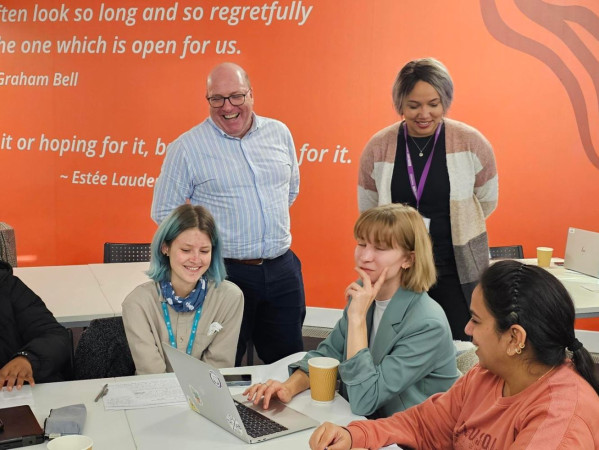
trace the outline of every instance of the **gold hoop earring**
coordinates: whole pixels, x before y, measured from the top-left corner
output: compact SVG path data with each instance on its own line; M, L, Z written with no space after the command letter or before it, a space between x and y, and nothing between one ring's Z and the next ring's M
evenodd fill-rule
M519 348L515 350L515 353L519 355L522 353L522 349L520 348Z
M524 343L520 343L518 344L520 349L524 349L525 348L525 344Z

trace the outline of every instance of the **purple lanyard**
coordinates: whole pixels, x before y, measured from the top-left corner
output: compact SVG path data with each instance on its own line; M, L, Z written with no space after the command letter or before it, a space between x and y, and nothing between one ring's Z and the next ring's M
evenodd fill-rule
M407 127L405 123L403 128L406 148L406 160L409 179L412 191L416 199L416 209L419 210L419 204L430 168L437 141L440 134L443 123L440 122L435 133L435 137L432 149L424 168L418 186L416 183L414 169L408 146L408 140Z

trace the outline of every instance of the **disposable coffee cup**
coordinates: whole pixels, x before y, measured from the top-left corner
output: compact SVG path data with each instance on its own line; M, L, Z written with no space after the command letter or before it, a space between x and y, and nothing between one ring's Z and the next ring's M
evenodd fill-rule
M552 258L553 248L547 247L537 247L537 256L538 266L546 268L550 266L551 258Z
M312 399L316 402L323 403L328 403L333 401L335 395L335 391L337 376L339 361L333 358L327 357L315 357L308 360L311 395Z
M47 447L48 450L92 450L93 441L90 437L82 435L65 435L52 440L48 442Z

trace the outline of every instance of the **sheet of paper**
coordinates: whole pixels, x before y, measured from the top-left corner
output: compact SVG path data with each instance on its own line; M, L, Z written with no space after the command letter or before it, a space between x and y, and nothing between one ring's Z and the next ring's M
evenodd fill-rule
M4 408L25 405L34 405L34 401L32 391L30 385L24 385L19 391L15 387L11 392L4 388L0 390L0 408Z
M108 392L103 398L104 406L106 410L132 409L171 405L186 403L185 397L176 378L172 378L150 379L112 383L108 383Z

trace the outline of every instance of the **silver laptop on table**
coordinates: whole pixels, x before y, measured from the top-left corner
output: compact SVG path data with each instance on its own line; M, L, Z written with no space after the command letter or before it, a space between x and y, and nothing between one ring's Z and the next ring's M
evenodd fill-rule
M203 416L240 439L250 444L260 442L310 428L318 426L319 422L287 406L277 400L273 401L267 410L263 410L261 406L255 406L242 395L232 396L221 373L210 365L172 347L166 343L162 343L163 348L173 368L177 378L192 410Z
M599 233L570 227L568 232L564 262L564 267L568 269L599 278Z

